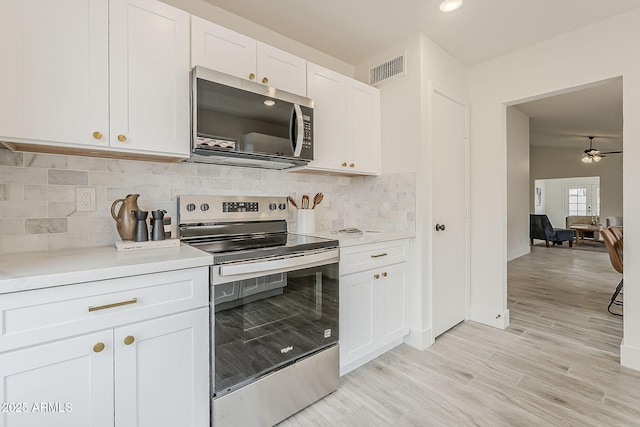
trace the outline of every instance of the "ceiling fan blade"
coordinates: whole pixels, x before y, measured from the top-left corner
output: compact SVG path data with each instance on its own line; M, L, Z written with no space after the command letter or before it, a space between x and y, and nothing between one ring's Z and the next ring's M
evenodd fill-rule
M622 151L610 151L608 152L603 152L599 154L621 154L624 152Z

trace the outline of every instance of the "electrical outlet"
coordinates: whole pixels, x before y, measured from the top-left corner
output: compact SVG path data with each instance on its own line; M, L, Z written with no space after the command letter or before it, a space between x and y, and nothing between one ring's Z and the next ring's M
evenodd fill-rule
M96 210L96 194L95 187L76 187L76 211L81 212L87 212Z

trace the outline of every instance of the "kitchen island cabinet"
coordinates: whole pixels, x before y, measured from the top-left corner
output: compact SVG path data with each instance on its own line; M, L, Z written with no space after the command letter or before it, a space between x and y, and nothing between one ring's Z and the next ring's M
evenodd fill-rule
M409 239L352 246L341 248L340 274L340 373L343 375L402 343L403 338L409 331Z
M192 44L191 63L192 67L201 66L252 81L254 81L302 96L306 96L306 60L216 24L192 15Z
M187 13L155 0L64 0L53 2L46 0L13 1L0 0L0 46L6 66L0 68L0 139L8 148L29 151L155 159L159 157L172 159L187 158L190 152L189 123L189 17Z
M0 402L13 404L16 410L0 413L0 425L8 427L27 425L68 426L107 426L160 425L209 426L209 358L208 257L193 248L184 247L177 250L160 250L158 256L150 253L136 258L140 265L134 266L129 262L118 260L134 254L111 252L112 261L103 259L85 264L86 271L73 274L62 271L50 275L54 286L44 287L33 277L19 277L20 267L7 268L3 272L11 275L0 280ZM165 268L170 269L181 263L188 267L164 271L63 285L58 280L60 276L77 281L95 275L112 275L135 268L144 272L146 263L155 270L157 258L165 258ZM67 263L66 254L51 257L58 265ZM104 250L86 250L108 258ZM17 285L2 283L16 281Z
M314 159L306 169L352 175L375 175L379 173L380 134L379 101L379 90L373 87L312 63L307 64L307 96L314 100Z

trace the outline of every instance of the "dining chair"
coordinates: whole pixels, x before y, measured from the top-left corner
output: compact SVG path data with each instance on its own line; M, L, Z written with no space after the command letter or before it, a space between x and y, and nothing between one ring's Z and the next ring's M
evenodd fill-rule
M619 227L613 226L609 226L611 227L607 227L614 235L619 242L620 242L620 249L624 248L623 247L623 236L622 232Z
M600 231L605 242L608 252L611 264L616 271L623 274L623 261L622 238L619 240L611 229L612 227L604 228ZM612 314L622 316L622 314L615 313L611 311L612 304L622 306L623 302L617 299L623 287L623 278L622 278L614 291L607 309Z

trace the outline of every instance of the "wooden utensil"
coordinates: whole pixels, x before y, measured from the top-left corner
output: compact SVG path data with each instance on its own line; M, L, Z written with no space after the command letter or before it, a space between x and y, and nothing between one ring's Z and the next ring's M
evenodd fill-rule
M287 199L292 206L297 209L299 209L297 204L294 199L290 196L288 196Z
M309 208L309 204L310 200L308 195L303 195L302 198L302 209L307 209Z
M323 195L321 192L316 194L313 200L313 204L312 209L315 209L316 206L322 202L324 196Z

